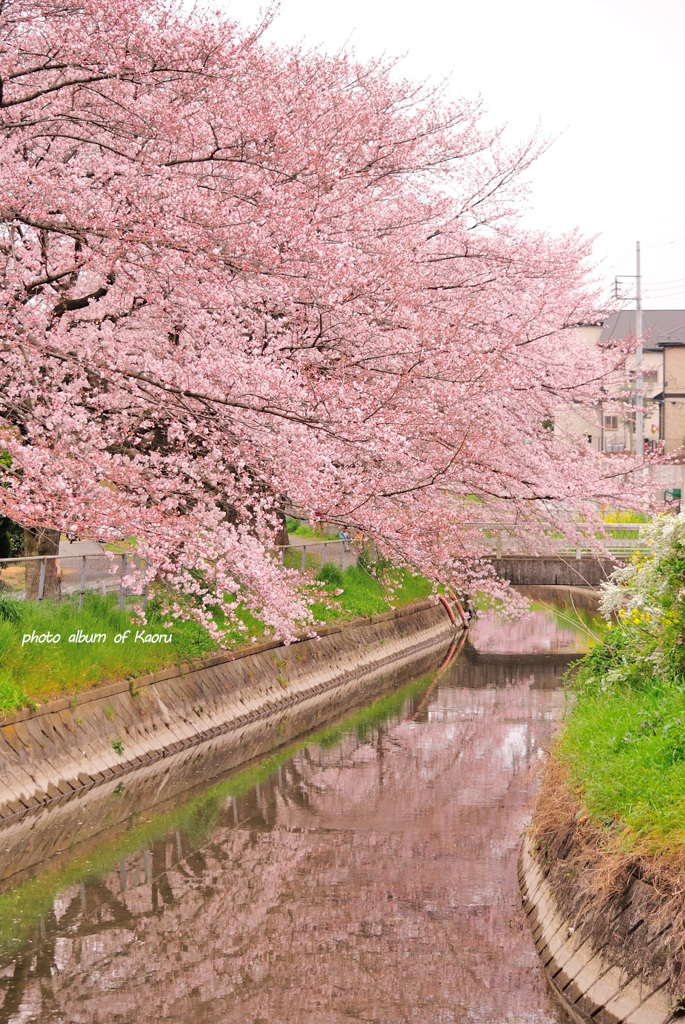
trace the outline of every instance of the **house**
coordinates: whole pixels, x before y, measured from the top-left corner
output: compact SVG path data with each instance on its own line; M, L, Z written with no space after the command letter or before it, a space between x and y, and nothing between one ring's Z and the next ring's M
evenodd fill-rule
M643 377L644 439L646 450L657 447L660 437L660 419L657 398L663 390L663 356L660 343L662 337L678 326L685 324L685 310L643 310L642 373ZM634 415L623 417L608 413L602 416L601 423L600 449L608 452L617 451L636 451ZM609 316L602 327L598 341L600 345L636 337L636 313L632 310L622 310ZM626 370L632 377L636 371L636 360L633 354L626 361Z
M661 390L654 396L659 413L659 437L663 441L665 453L670 454L685 445L685 310L674 311L678 316L678 322L660 334L657 339L662 358L661 381Z
M643 431L645 450L654 449L663 441L665 453L672 453L685 444L685 310L643 310L643 335L642 358L644 422ZM555 431L568 434L583 434L595 450L611 453L636 451L635 414L622 414L613 406L590 408L579 407L565 415L555 427ZM593 347L632 338L636 336L636 314L634 310L623 310L589 324L582 325L577 331L578 340ZM664 497L678 499L685 484L685 453L683 459L671 465L651 468L650 473L663 491ZM634 404L636 361L634 353L626 358L626 399Z
M682 444L685 433L685 310L643 310L643 345L642 361L645 450L656 448L660 440L665 440L664 428L668 430L668 452ZM635 415L621 415L614 407L579 410L565 418L562 425L565 431L584 434L594 449L611 453L635 450ZM634 310L623 310L578 328L579 340L594 347L635 337L636 315ZM668 358L674 384L669 390L683 392L679 400L673 396L673 404L663 411L664 396L665 346L670 346L671 353ZM626 358L626 391L634 386L636 363L634 354ZM676 421L681 405L683 410L683 426L677 445L674 441L679 430ZM682 371L675 369L679 358L674 352L683 345ZM634 403L634 398L626 398Z

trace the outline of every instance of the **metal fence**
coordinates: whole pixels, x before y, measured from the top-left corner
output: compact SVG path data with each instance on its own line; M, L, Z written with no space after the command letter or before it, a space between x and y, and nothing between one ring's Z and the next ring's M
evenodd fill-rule
M36 556L0 559L0 599L37 600L58 600L78 596L82 608L86 592L111 593L119 593L119 606L123 607L130 592L123 584L123 579L133 567L140 568L140 558L124 553L114 554L111 558L103 554ZM147 603L147 587L143 593L143 603Z
M103 554L36 556L0 559L0 599L33 600L40 602L47 600L77 599L83 608L85 593L118 594L119 607L123 608L132 591L123 585L123 580L132 570L141 568L141 561L136 554L116 553L111 556ZM360 548L350 543L331 539L279 547L277 556L286 567L303 571L320 569L326 563L333 563L344 569L359 562ZM142 593L143 607L147 603L148 591L146 586Z
M311 540L301 544L293 544L279 547L279 559L286 567L302 570L321 568L324 564L331 563L338 565L343 570L352 565L357 565L361 552L361 547L350 541L342 541L337 539Z
M95 554L20 557L0 560L0 599L47 600L78 599L82 608L86 592L118 594L119 607L123 608L131 591L123 585L123 580L132 569L141 567L140 559L136 554L116 553L112 556L103 553ZM343 570L358 562L363 547L352 542L332 539L314 540L278 547L278 557L285 567L302 571L317 570L331 562ZM528 555L536 553L513 526L494 523L469 524L469 529L478 534L478 546L495 559L511 555ZM602 542L609 552L623 558L645 549L644 523L613 523L606 526L607 535ZM550 537L549 553L579 558L597 553L597 547L589 542L570 545L561 538ZM143 605L147 604L148 590L146 586L142 595Z
M625 559L636 553L645 551L647 546L644 531L648 523L605 523L605 537L600 537L599 533L574 543L570 543L561 536L556 537L550 534L546 554L552 554L580 559L585 556L598 554L597 544L600 543L611 554ZM501 523L492 523L469 524L470 529L480 532L479 543L490 556L497 559L508 556L521 556L542 554L539 536L527 543L524 529Z

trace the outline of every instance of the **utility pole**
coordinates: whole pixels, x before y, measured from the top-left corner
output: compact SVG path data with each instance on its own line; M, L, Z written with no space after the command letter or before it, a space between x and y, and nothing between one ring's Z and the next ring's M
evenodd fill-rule
M641 273L640 244L639 240L636 244L636 321L635 326L637 341L637 346L635 355L636 361L636 420L635 439L636 451L640 460L644 461L644 384L642 366L642 356L643 352L642 341L643 324L642 319Z

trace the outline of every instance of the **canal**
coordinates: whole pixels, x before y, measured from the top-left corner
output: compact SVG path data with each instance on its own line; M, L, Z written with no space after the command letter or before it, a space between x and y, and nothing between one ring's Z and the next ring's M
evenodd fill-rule
M549 996L520 907L515 869L521 833L529 817L536 786L536 769L564 711L562 677L570 658L585 650L585 635L549 611L539 610L517 623L479 620L456 660L437 674L429 673L237 775L194 790L192 797L158 815L127 804L125 827L115 826L128 781L112 791L85 852L75 842L87 814L75 803L68 837L64 815L44 813L0 832L5 890L0 896L0 1023L5 1024L140 1024L147 1021L195 1024L336 1024L352 1021L380 1024L493 1024L558 1024L565 1019ZM23 859L50 866L49 870L19 869ZM168 784L150 776L146 788Z

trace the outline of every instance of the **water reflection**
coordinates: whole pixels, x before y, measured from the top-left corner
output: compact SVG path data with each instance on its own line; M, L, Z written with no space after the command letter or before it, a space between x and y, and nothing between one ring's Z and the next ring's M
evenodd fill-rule
M553 731L563 704L557 661L573 649L572 638L549 616L539 612L532 624L476 625L469 650L434 684L410 696L385 719L307 746L242 796L223 796L207 822L174 830L118 862L97 879L73 884L58 895L35 937L0 972L0 1021L10 1024L166 1021L289 1024L500 1022L546 1024L563 1020L548 997L517 897L516 860L520 833L529 811L535 782L532 770Z
M586 623L591 621L587 615L581 616L572 609L562 610L545 609L534 606L530 613L517 620L504 624L496 614L487 614L476 619L470 632L469 642L477 650L491 655L504 653L514 655L558 654L563 655L583 653L588 649L592 631Z

